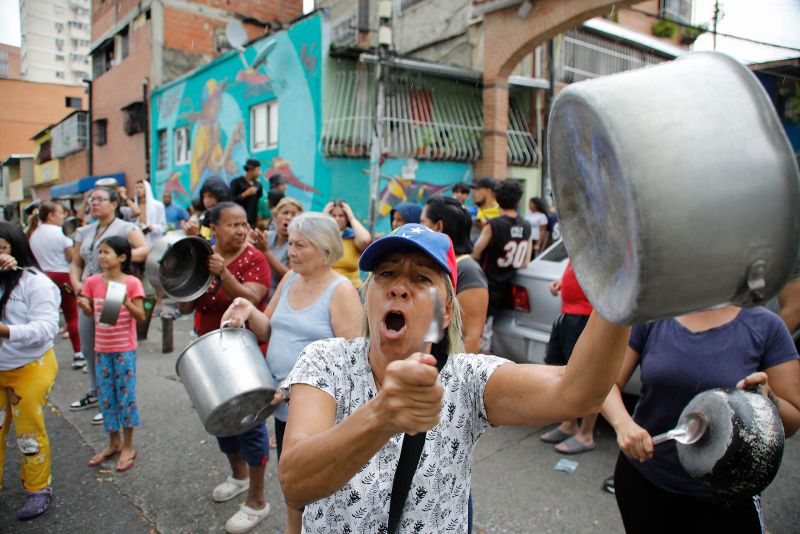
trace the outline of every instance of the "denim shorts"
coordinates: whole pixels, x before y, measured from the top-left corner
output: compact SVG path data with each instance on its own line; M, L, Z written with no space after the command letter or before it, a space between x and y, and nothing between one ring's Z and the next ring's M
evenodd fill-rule
M269 459L269 435L265 423L263 422L254 428L239 435L227 437L216 437L221 451L226 454L239 453L249 466L257 467L266 465Z

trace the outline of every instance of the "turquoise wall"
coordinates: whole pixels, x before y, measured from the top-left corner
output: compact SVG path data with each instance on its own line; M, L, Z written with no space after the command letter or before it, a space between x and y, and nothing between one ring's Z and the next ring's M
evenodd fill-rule
M277 172L290 182L286 194L300 200L308 210L321 210L330 199L343 199L349 202L360 219L366 221L369 202L369 160L363 159L323 158L320 149L323 77L328 61L327 25L324 13L320 12L298 22L286 31L266 37L250 45L241 53L234 51L179 79L153 91L151 102L152 175L156 194L160 198L165 190L171 191L176 204L187 206L199 191L207 176L216 175L228 181L243 174L242 168L248 157L261 160L265 192L268 177ZM389 230L388 212L394 204L407 201L423 202L427 196L436 192L446 192L453 183L472 180L471 164L388 159L382 166L380 187L381 217L376 226L377 231ZM276 148L250 152L250 107L270 100L278 103L278 143ZM192 154L189 162L178 166L174 160L174 130L183 126L190 126ZM158 148L159 130L166 134L166 169L158 170Z

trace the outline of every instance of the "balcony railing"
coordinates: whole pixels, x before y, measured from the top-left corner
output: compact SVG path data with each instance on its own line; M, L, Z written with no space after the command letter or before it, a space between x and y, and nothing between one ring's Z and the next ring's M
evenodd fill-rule
M482 155L483 115L481 87L438 78L424 77L402 71L393 71L385 87L385 104L383 124L383 152L393 157L448 161L474 162ZM355 70L346 70L335 73L333 86L325 101L321 147L323 154L329 157L369 157L373 136L376 89L372 72L366 68ZM508 161L512 165L533 166L539 163L541 155L534 136L530 133L525 111L513 95L509 102Z
M663 62L663 58L620 43L615 42L578 30L572 30L565 33L561 40L558 56L558 80L563 83L570 83L625 71Z

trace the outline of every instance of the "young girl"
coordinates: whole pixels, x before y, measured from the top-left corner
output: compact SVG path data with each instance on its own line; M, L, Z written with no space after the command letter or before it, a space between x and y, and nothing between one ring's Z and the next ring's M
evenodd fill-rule
M104 273L91 276L85 281L79 300L80 308L88 315L94 314L95 329L96 374L99 404L103 418L105 430L109 433L109 446L91 458L88 462L90 466L99 465L102 461L119 453L119 460L116 466L117 471L126 471L133 467L137 454L133 447L133 428L140 424L135 392L136 387L135 370L137 341L135 320L143 320L145 315L143 304L144 290L140 280L129 274L131 259L131 248L127 238L113 235L99 244L98 263ZM124 304L114 325L107 325L99 322L109 281L123 283L127 286ZM123 434L120 440L120 428Z

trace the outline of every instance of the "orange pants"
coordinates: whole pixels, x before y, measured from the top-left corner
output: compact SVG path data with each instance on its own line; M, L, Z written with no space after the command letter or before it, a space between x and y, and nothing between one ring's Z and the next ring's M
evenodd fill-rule
M45 405L57 375L58 366L53 350L49 349L41 358L19 368L0 372L0 483L2 482L6 436L13 421L15 427L17 444L21 457L21 476L24 488L30 492L39 491L49 486L51 482L51 457L49 441L45 428L44 413Z

